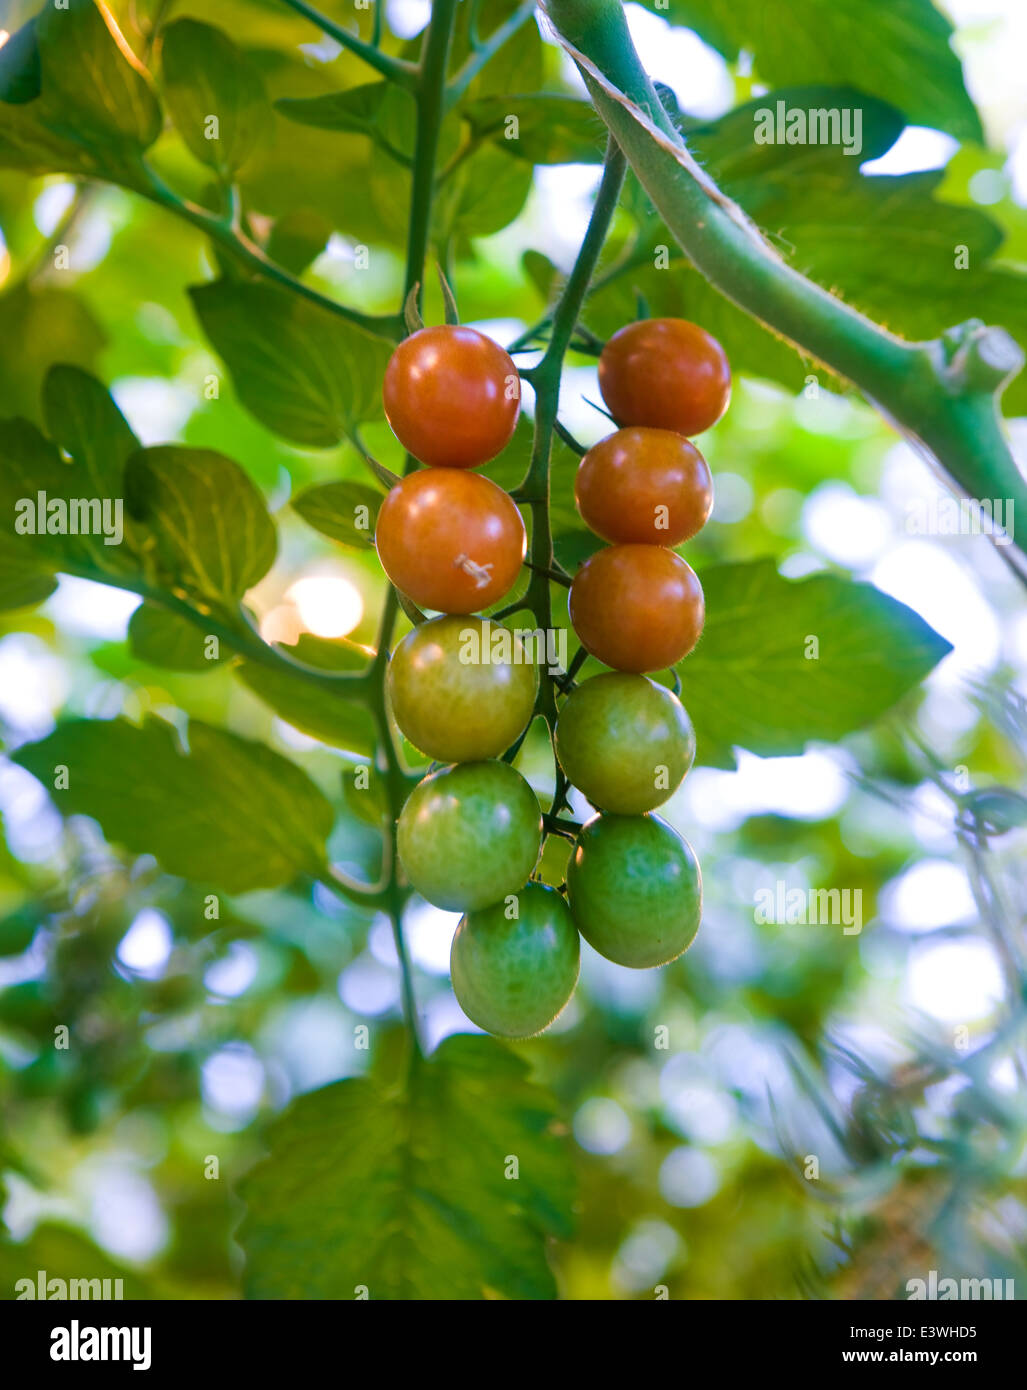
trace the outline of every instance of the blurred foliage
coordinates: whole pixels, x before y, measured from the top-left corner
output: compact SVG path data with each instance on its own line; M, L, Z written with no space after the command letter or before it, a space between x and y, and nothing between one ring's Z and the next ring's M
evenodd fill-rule
M0 63L0 407L0 488L4 516L23 495L127 497L126 542L0 532L0 682L26 680L29 699L0 688L0 1170L5 1198L0 1290L27 1276L124 1278L126 1297L353 1296L635 1298L897 1297L926 1271L1027 1280L1024 872L1027 723L1013 668L997 667L969 705L945 681L916 690L950 647L916 612L853 576L810 541L809 507L833 482L856 502L894 485L894 439L882 423L700 280L629 175L570 364L593 400L596 343L639 311L695 318L724 342L739 379L730 413L702 444L717 477L718 512L687 552L707 588L708 635L679 673L705 765L668 808L704 863L707 921L687 959L647 975L620 971L586 951L581 990L556 1029L513 1049L464 1033L438 954L445 923L407 903L416 995L434 1054L411 1089L402 1090L397 969L381 901L353 902L332 874L369 886L382 869L385 804L373 717L346 681L367 671L386 588L354 511L383 495L367 456L398 472L403 460L381 416L378 387L401 294L417 122L410 98L279 0L220 0L215 14L198 0L72 0L68 12L15 3ZM928 1L786 5L671 2L670 21L691 25L730 62L741 104L715 122L677 113L699 159L801 270L904 336L928 336L972 314L1027 336L1024 212L1007 199L983 211L968 196L973 174L994 167L941 15ZM539 167L602 160L603 128L531 21L471 80L442 122L430 250L455 288L463 321L501 321L537 345L566 271ZM888 916L899 876L937 857L965 864L977 920L933 927L928 938L988 943L1003 975L1001 997L963 1022L910 1014L903 981L922 940ZM944 172L869 177L836 146L753 144L753 110L781 99L794 106L860 106L867 160L885 153L910 123L943 129L965 142ZM830 813L724 811L719 769L833 740L848 786ZM305 635L273 661L254 629L299 576L342 572L365 597L365 615L347 642ZM753 895L774 884L861 892L864 930L757 920ZM1023 598L983 538L953 537L954 564L1011 628ZM574 449L553 450L551 515L558 559L570 569L596 546L573 510ZM62 592L90 606L88 582L114 584L144 599L116 638L67 621ZM491 0L459 8L451 70L467 58L514 6ZM488 474L509 488L524 474L532 434L526 420ZM553 792L549 746L536 727L518 761L543 798ZM141 925L168 936L159 971L135 965L128 944ZM332 0L324 13L370 42L373 15ZM421 45L386 29L381 51L415 61ZM550 840L542 871L559 884L567 843ZM425 283L425 321L444 317L434 274ZM1008 415L1027 400L1023 376L1005 396Z

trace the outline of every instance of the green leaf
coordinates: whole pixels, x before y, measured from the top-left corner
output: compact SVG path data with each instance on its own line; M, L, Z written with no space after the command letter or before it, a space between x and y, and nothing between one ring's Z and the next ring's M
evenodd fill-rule
M447 1038L430 1060L413 1068L406 1082L379 1075L343 1081L302 1097L270 1129L270 1155L245 1178L241 1190L249 1210L238 1235L247 1257L245 1291L252 1298L351 1298L364 1285L371 1299L552 1299L557 1289L544 1252L547 1236L569 1236L573 1178L565 1142L554 1135L555 1105L549 1093L529 1081L525 1063L492 1039L458 1035ZM506 1177L511 1154L518 1162L517 1180Z
M64 723L44 740L20 747L12 758L42 781L62 815L87 815L98 821L107 839L137 854L152 853L166 872L236 893L282 886L302 873L318 874L324 866L325 842L333 823L332 807L305 773L271 749L195 720L187 726L188 751L182 751L174 728L151 716L139 728L123 719L104 721L78 720ZM68 769L67 788L54 789L55 768Z
M66 462L54 445L30 422L17 418L0 423L0 546L12 555L21 554L28 569L51 571L86 569L119 576L135 571L135 558L125 541L123 498L98 491L97 480L76 462Z
M533 92L541 85L544 73L543 46L537 24L530 18L501 47L475 80L470 90L473 96L512 92ZM479 33L484 40L509 17L513 7L509 0L482 0L479 16ZM458 32L454 48L458 58L463 56L464 36Z
M291 505L308 524L326 536L352 546L368 547L373 543L378 510L383 500L382 494L372 488L354 482L333 482L307 488L292 499Z
M860 164L882 157L901 136L907 121L895 106L851 87L820 84L774 89L735 108L714 121L679 120L677 124L705 167L736 199L760 189L774 196L781 181L790 178L803 181L813 174L830 174L846 185L859 178ZM775 137L778 108L783 103L785 111L850 112L850 122L858 121L860 147L857 154L849 154L840 139L844 127L827 122L827 133L840 136L838 142L809 143L759 142L755 135L764 129L766 112L773 113ZM849 135L853 140L856 125L850 124Z
M952 648L910 608L869 585L828 573L795 582L781 577L770 559L750 563L712 566L701 571L708 620L698 647L681 663L682 699L696 726L700 761L733 768L730 749L738 745L764 757L800 753L810 740L834 741L874 721L914 688Z
M381 415L381 381L393 345L294 295L263 285L221 280L189 290L203 330L229 367L240 401L270 430L295 443L318 447L334 446L351 433L356 424Z
M980 119L966 91L959 61L951 46L952 25L929 0L890 0L887 5L866 6L865 0L806 0L800 10L786 0L671 0L667 18L695 29L705 40L733 60L742 48L751 53L759 80L773 86L819 81L852 86L885 100L902 110L911 122L945 130L964 140L983 140Z
M549 93L534 93L517 96L497 95L480 97L462 104L461 111L476 135L492 140L509 155L535 164L590 163L602 162L606 145L606 129L591 103L566 96ZM516 117L516 128L510 124L510 117Z
M364 766L361 772L368 774L366 786L357 786L357 767L347 768L342 772L342 790L345 803L357 818L375 829L381 829L388 817L388 804L383 780L374 770Z
M522 254L521 262L523 269L543 300L548 304L553 297L553 293L560 276L560 270L546 255L530 248Z
M71 364L87 369L93 365L106 344L106 334L84 301L74 291L20 284L0 296L0 413L18 414L40 422L43 385L48 371L56 363Z
M415 152L418 117L415 99L408 90L386 81L378 81L308 98L283 98L276 102L276 109L289 120L312 128L363 135L403 163L411 162ZM438 167L443 167L460 146L460 132L458 118L453 113L443 121L437 158Z
M139 441L103 384L87 372L66 363L51 368L44 383L43 404L45 422L51 438L77 465L76 487L88 488L90 496L124 499L125 490L125 467L130 455L139 448ZM129 551L137 548L138 537L134 536L130 518L124 518L124 526Z
M174 124L193 155L227 180L241 167L270 124L271 111L260 76L247 58L221 29L183 17L162 30L161 57L165 98ZM211 117L217 118L217 135L212 135Z
M17 607L42 599L55 589L54 572L80 569L121 578L138 570L137 540L124 507L124 462L138 442L102 383L77 367L61 363L50 370L43 386L43 410L54 441L48 440L31 423L16 418L0 427L0 514L5 519L0 530L0 607ZM65 517L53 513L52 505L64 503ZM57 443L70 462L54 447Z
M384 81L375 81L338 91L307 98L282 98L275 102L275 109L291 121L321 129L341 131L374 136L384 101L390 89L390 84Z
M0 103L20 104L30 101L40 94L42 76L35 22L33 18L8 38L5 44L0 47Z
M161 112L149 76L132 51L108 9L88 0L67 0L66 6L45 5L33 21L11 39L16 46L0 74L0 163L40 171L83 172L132 184L138 175L138 157L160 134Z
M498 233L518 216L532 187L533 166L524 160L513 159L503 150L488 144L477 154L461 163L442 186L438 210L439 221L448 236L479 237Z
M299 275L320 256L331 234L331 225L328 219L319 212L312 209L298 209L277 219L271 231L267 246L267 253L271 260L285 268L295 275Z
M14 538L5 533L0 534L0 611L9 611L36 605L48 597L57 588L57 581L53 571L38 563L33 563L26 554L24 545L20 550L13 542Z
M274 561L277 547L276 531L260 493L244 471L230 459L214 451L170 445L141 450L128 461L127 486L132 513L151 530L168 582L230 605L263 577Z
M244 662L237 668L240 679L281 718L310 737L360 755L371 755L375 746L375 726L371 715L354 692L342 685L337 689L326 690L323 685L305 681L296 674L252 662ZM346 640L329 640L304 633L293 647L282 648L284 654L306 665L333 672L357 672L367 668L369 652Z
M50 437L76 461L98 496L119 496L123 495L125 466L130 455L140 447L138 440L107 390L95 377L75 366L60 363L51 369L44 384L44 417Z
M90 0L68 0L65 6L46 5L36 20L42 70L42 93L64 107L66 118L80 138L87 135L99 142L142 151L154 142L161 130L161 113L149 74L134 54L107 7Z
M24 1279L30 1280L34 1293L38 1297L38 1271L45 1271L45 1280L63 1280L68 1286L64 1297L76 1297L87 1285L91 1291L82 1291L81 1298L101 1297L102 1285L94 1286L93 1281L111 1280L112 1297L116 1297L114 1280L122 1280L122 1296L126 1299L139 1300L158 1296L136 1271L119 1264L80 1232L48 1221L37 1226L29 1238L18 1244L0 1235L0 1285L4 1298L18 1298L24 1291L16 1289L17 1281Z
M128 636L133 654L139 659L157 667L184 672L204 672L215 669L227 659L227 654L220 651L218 657L207 657L209 635L199 626L183 616L167 610L156 603L144 602L133 613L129 623Z

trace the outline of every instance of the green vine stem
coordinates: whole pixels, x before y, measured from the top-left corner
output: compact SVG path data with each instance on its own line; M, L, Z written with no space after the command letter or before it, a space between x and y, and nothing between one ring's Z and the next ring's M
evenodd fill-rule
M342 46L359 57L382 76L409 89L415 87L418 75L416 67L407 61L381 51L378 46L381 36L381 10L386 0L376 0L372 43L367 43L302 0L284 0L285 4L316 26Z
M616 206L626 169L625 158L613 140L609 142L601 181L582 245L552 315L552 326L547 347L538 365L521 372L533 387L535 398L533 449L526 474L515 492L530 507L532 520L529 587L521 603L533 613L536 627L544 631L552 627L551 581L566 582L555 569L549 510L550 498L549 475L553 436L556 431L560 383L564 361ZM556 719L556 684L547 670L542 670L537 712L544 717L552 735ZM552 813L555 817L567 788L561 788L559 769Z
M508 18L504 21L483 41L477 41L476 27L477 15L471 28L472 53L450 83L446 95L446 109L450 108L460 100L473 80L506 42L530 19L535 10L535 0L522 0L522 2Z
M323 309L371 333L397 341L403 331L401 315L369 315L348 307L321 293L277 264L234 223L234 216L221 217L177 194L144 162L139 182L130 186L133 190L203 232L242 264L277 285L299 295Z
M698 271L723 295L767 327L854 384L889 421L940 468L950 486L972 500L1007 499L1018 509L1027 508L1027 483L1017 467L1003 433L997 401L1003 387L1022 366L1024 354L1006 331L971 321L934 340L913 343L899 339L797 272L777 254L742 210L726 196L696 162L662 106L633 46L620 0L547 0L546 10L558 36L577 65L595 105L670 230ZM1023 540L1016 551L1003 547L1023 578L1027 575Z
M417 133L415 146L403 299L419 308L431 233L431 221L439 137L446 104L447 66L458 0L436 0L423 42L414 93L417 110ZM379 630L377 654L368 672L368 697L377 732L379 770L384 779L387 808L385 863L390 867L384 893L401 975L404 1015L411 1041L411 1065L417 1065L423 1055L412 975L402 924L402 913L407 894L397 877L396 824L409 790L388 718L385 697L385 674L400 604L396 590L390 584Z

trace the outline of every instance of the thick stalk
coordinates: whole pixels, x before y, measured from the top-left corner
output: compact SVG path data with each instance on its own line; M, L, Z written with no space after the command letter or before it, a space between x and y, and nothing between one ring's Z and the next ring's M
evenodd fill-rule
M775 252L741 210L721 192L694 159L668 117L634 49L619 0L548 0L547 11L577 65L595 104L676 240L702 275L733 303L858 387L885 416L932 457L955 488L971 499L1008 499L1020 510L1027 505L1027 488L1002 433L995 395L1022 364L1023 354L1006 332L971 322L931 342L907 344L798 273Z

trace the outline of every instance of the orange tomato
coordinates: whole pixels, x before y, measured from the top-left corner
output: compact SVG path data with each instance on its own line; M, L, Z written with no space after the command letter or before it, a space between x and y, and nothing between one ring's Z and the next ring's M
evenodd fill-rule
M393 584L420 607L453 614L477 612L497 602L514 585L526 552L526 534L520 512L508 494L489 478L457 469L424 469L407 476L391 490L380 508L375 537L380 561Z
M444 325L419 330L401 342L389 360L384 377L383 397L386 416L397 438L412 455L429 466L472 469L494 458L508 444L516 425L520 402L520 379L511 357L492 340L472 328Z
M575 498L582 518L595 533L609 541L674 546L694 536L707 521L713 505L713 486L709 469L701 453L679 433L661 429L631 427L620 430L597 444L582 457L575 483Z
M694 648L702 631L705 613L703 593L698 577L687 563L669 549L650 545L624 544L604 548L585 562L574 578L569 595L569 612L573 627L584 647L600 661L617 670L639 673L658 671L672 666Z
M718 341L698 326L682 319L661 318L642 320L622 328L609 339L600 355L598 367L600 391L618 425L633 425L672 430L687 436L703 432L721 418L730 400L731 376L728 360Z

